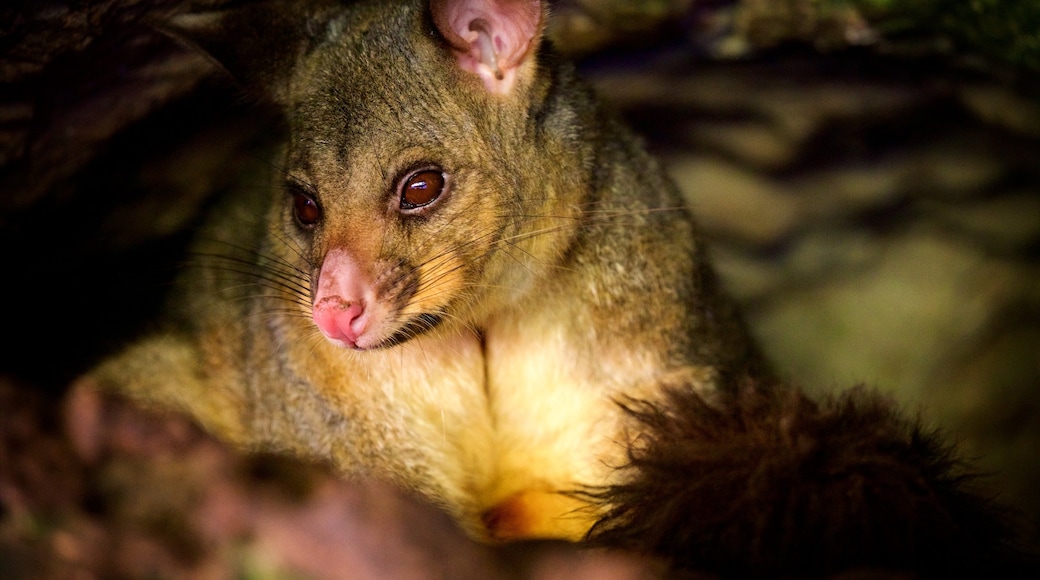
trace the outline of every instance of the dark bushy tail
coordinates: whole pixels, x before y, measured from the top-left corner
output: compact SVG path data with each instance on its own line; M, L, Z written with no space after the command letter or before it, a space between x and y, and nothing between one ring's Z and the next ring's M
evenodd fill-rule
M627 480L599 495L614 508L593 527L588 538L595 544L636 551L669 561L675 571L706 572L727 577L815 577L852 572L908 574L919 577L1037 577L1035 561L1012 547L1013 532L1007 514L978 491L978 480L940 437L901 415L887 398L860 387L834 398L816 402L798 390L746 381L722 402L708 402L688 389L672 389L663 404L631 403L626 408L648 431L632 444Z

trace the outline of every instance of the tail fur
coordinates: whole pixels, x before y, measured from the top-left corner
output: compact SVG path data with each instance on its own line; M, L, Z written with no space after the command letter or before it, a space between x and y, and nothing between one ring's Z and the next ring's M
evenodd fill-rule
M845 573L893 573L915 577L1038 577L1035 560L1012 546L1014 534L1006 513L980 493L979 480L939 436L900 414L891 401L863 387L817 402L800 391L746 380L720 403L707 401L688 389L670 391L663 404L627 403L626 410L648 429L631 447L627 479L599 495L613 507L590 531L589 540L595 544L636 551L669 561L676 572L706 572L727 577L816 577Z

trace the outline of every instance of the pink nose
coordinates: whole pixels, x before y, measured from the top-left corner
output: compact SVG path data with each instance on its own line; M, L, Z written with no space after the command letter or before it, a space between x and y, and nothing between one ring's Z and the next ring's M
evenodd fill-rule
M342 342L351 347L355 347L358 339L364 332L367 324L367 320L363 303L359 301L349 302L338 296L330 296L323 299L313 307L313 320L326 337L332 340Z

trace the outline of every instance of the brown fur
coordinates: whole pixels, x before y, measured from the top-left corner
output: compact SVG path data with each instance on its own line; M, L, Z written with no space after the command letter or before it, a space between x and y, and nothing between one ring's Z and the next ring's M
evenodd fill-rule
M214 213L194 249L198 264L179 280L163 327L90 373L100 383L150 403L185 410L213 432L248 449L272 449L332 462L345 475L373 475L393 481L449 509L477 537L582 537L595 515L566 492L611 481L611 465L625 458L618 441L628 419L612 402L620 396L654 399L663 377L678 377L697 390L714 391L723 377L757 360L754 347L706 261L702 240L674 185L634 137L603 109L536 33L529 51L521 47L503 86L460 67L459 39L447 40L425 2L351 2L316 1L251 3L240 10L181 17L168 28L209 53L250 91L282 107L289 130L272 174L243 177L241 186ZM354 352L324 339L310 315L326 255L348 255L360 273L378 281L393 315L379 322L383 348ZM428 163L443 168L452 189L433 209L416 218L391 208L400 174ZM295 218L291 193L304 190L323 210L320 222L304 228Z
M817 402L796 389L745 381L735 393L714 404L686 388L673 389L660 404L632 403L627 410L648 428L631 446L628 480L596 496L615 507L591 529L590 541L662 557L676 569L710 572L729 577L815 577L858 570L927 577L1035 577L1036 566L1015 550L1010 516L983 495L981 481L940 437L901 415L890 401L863 387Z

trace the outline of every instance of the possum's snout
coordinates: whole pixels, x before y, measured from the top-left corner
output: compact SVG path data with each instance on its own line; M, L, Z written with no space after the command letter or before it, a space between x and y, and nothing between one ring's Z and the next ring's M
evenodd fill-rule
M328 296L314 306L313 313L313 318L317 326L328 339L334 342L342 342L345 346L356 348L358 340L366 331L368 324L364 303L360 301L351 302L339 296Z
M312 314L315 324L330 341L340 346L357 349L371 348L378 345L382 337L377 336L380 321L385 318L384 308L380 308L371 276L361 266L357 259L344 249L334 248L325 256L318 278L318 288L315 294Z

